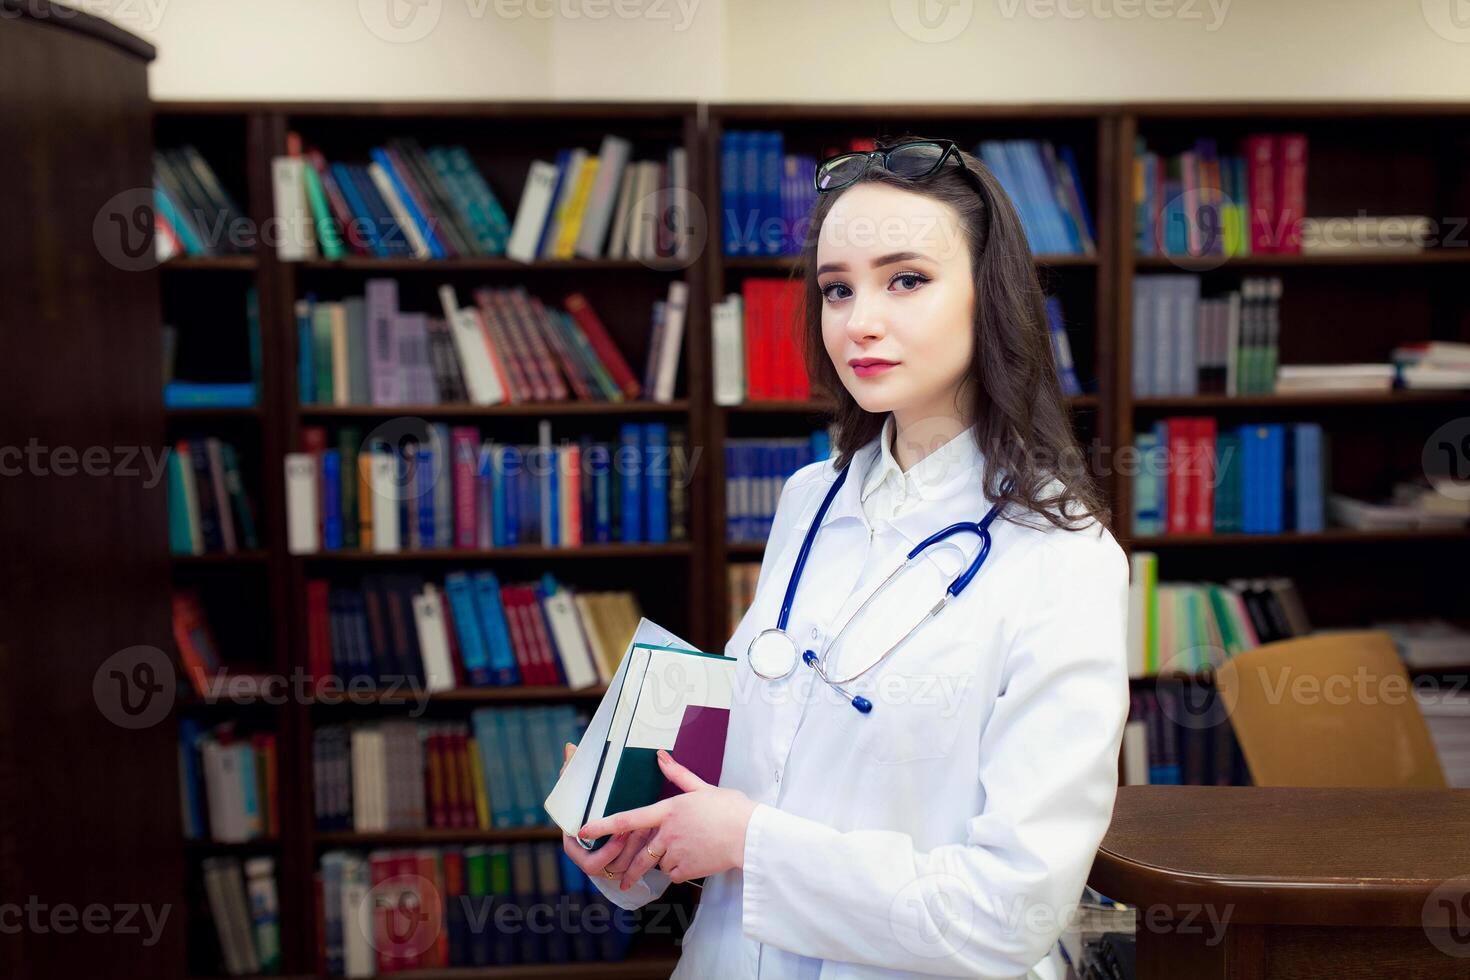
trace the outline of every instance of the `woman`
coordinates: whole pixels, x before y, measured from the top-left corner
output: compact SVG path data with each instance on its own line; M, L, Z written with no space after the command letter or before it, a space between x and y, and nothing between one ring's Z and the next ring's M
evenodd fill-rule
M1038 281L1016 211L986 166L947 141L902 141L824 161L805 259L807 362L812 379L838 397L834 457L799 469L783 487L752 605L727 645L737 677L720 785L709 786L660 752L664 773L685 792L658 804L589 822L581 836L617 835L594 853L565 838L566 851L616 904L633 909L658 897L672 880L707 879L675 977L890 977L911 975L1022 976L1048 954L1076 903L1111 813L1128 698L1124 651L1128 568L1076 446L1056 377ZM992 547L972 580L949 602L927 617L983 548L976 533L955 534L929 547L878 596L873 592L917 544L955 522L974 522L993 511ZM816 527L784 630L817 659L781 673L781 637L751 641L778 624L798 555Z

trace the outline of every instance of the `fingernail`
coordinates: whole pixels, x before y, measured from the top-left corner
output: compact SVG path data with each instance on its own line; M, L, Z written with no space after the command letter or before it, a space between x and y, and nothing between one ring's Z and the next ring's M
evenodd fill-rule
M620 891L624 891L628 890L629 886L626 882L619 884Z

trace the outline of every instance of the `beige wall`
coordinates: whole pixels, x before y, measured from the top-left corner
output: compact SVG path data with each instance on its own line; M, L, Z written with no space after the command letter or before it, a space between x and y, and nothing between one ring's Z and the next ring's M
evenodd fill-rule
M663 98L739 101L1104 101L1133 99L1256 98L1470 99L1470 3L1465 0L74 0L151 39L161 51L151 73L155 98L445 98Z

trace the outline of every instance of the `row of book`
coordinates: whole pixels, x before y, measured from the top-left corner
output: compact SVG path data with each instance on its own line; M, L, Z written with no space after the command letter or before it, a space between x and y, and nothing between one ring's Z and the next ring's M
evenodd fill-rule
M1130 696L1130 711L1123 738L1122 783L1126 785L1155 784L1164 785L1252 785L1249 769L1237 742L1224 705L1215 688L1191 682L1179 684L1160 682L1151 689L1134 691Z
M401 310L396 279L368 279L364 296L323 303L310 294L296 303L298 388L301 404L382 406L460 404L488 405L537 401L672 401L682 348L688 300L687 283L671 281L667 297L653 303L648 354L640 382L586 297L577 292L564 297L564 309L552 308L520 287L475 290L473 305L462 306L452 286L439 287L440 315Z
M1238 155L1221 155L1215 139L1202 138L1190 149L1169 157L1150 150L1141 136L1136 142L1133 169L1134 234L1136 254L1186 256L1297 253L1302 252L1302 220L1305 214L1308 141L1304 134L1252 134L1243 140Z
M1137 467L1133 482L1133 530L1140 535L1175 534L1318 532L1325 529L1330 447L1320 423L1250 423L1224 428L1211 416L1177 416L1158 420L1150 431L1136 433Z
M1055 147L1050 141L1024 140L989 140L980 142L975 152L991 170L1015 205L1033 253L1050 255L1061 254L1096 255L1096 235L1075 153L1070 146Z
M177 376L177 362L179 346L179 328L166 323L162 328L163 350L164 405L165 409L210 408L253 408L258 404L262 377L262 348L258 292L253 285L245 290L246 340L250 374L250 381L199 381ZM215 335L200 340L209 345L219 343Z
M316 728L313 737L314 809L318 829L366 832L405 830L477 828L483 830L549 825L542 804L560 773L565 742L577 743L585 724L571 705L539 705L475 709L469 723L423 723L406 720Z
M594 440L588 435L554 444L549 420L540 420L536 444L501 443L484 437L476 427L434 423L389 436L381 426L365 440L356 426L339 428L336 446L329 446L325 428L311 425L302 430L303 451L285 455L289 551L294 554L352 550L386 553L432 549L486 549L524 545L576 547L586 543L669 543L689 540L689 492L692 470L687 427L657 422L620 424L617 443Z
M728 562L726 569L726 578L728 631L733 633L753 603L762 562Z
M1280 277L1246 277L1239 288L1217 296L1202 297L1200 275L1181 274L1136 276L1133 283L1132 330L1132 384L1134 397L1270 394L1277 389L1282 283Z
M510 224L499 201L463 146L422 148L414 139L393 139L369 150L369 163L328 162L320 150L306 147L298 133L288 133L287 155L271 161L275 213L282 226L277 255L286 262L312 258L340 259L349 254L378 257L452 258L464 256L505 254Z
M806 437L769 439L759 438L726 438L724 448L725 462L726 537L729 543L763 542L768 536L782 489L792 474L809 463L827 458L830 454L830 432L818 429Z
M275 734L267 732L248 734L238 732L231 722L205 730L196 718L186 716L180 719L179 767L183 824L186 839L233 843L277 836L280 828L277 751Z
M1423 689L1416 685L1414 693L1444 774L1447 786L1451 788L1470 788L1470 693L1463 690Z
M711 307L714 398L716 405L735 405L750 401L775 400L808 400L812 393L804 361L804 334L801 319L803 283L784 279L749 277L742 282L740 293L731 293Z
M1311 626L1295 583L1290 578L1233 579L1223 584L1200 582L1161 583L1157 579L1157 554L1140 550L1132 555L1128 639L1130 677L1143 677L1164 674L1198 674L1259 645L1309 633Z
M200 256L240 253L248 249L229 232L243 219L244 214L200 152L192 145L155 151L153 159L154 238L156 259L161 263L181 254Z
M170 551L174 554L234 553L259 547L255 507L241 477L239 454L234 445L214 437L180 439L167 457L169 532Z
M1338 493L1331 494L1328 499L1328 515L1337 525L1358 530L1458 529L1470 524L1470 502L1455 490L1453 483L1442 483L1419 477L1412 480L1399 481L1394 484L1389 498L1385 500L1365 500Z
M543 964L614 962L625 959L640 917L638 912L619 909L606 899L555 842L378 850L365 854L337 849L323 853L315 877L319 943L317 968L320 975L360 978L413 970Z
M280 909L274 857L262 855L242 859L235 856L215 856L204 859L201 865L206 900L218 945L219 959L227 976L276 975L281 971Z
M817 162L814 156L785 153L784 136L780 131L728 130L720 136L720 176L723 254L733 256L763 256L796 255L801 251L807 232L805 224L818 196L812 179ZM851 149L872 149L873 140L852 140Z
M346 680L404 678L430 692L478 686L561 685L579 689L609 682L642 613L631 591L578 591L562 585L548 573L533 581L502 581L493 571L449 572L441 586L411 574L365 576L359 586L335 586L321 579L307 581L308 665L314 678L337 677Z

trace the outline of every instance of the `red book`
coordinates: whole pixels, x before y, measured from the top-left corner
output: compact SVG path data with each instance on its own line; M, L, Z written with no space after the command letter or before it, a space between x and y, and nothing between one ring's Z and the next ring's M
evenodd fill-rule
M451 442L454 534L455 546L462 549L472 549L477 546L477 522L476 476L478 467L479 432L473 427L456 426L451 432Z
M761 332L762 316L762 279L748 278L742 283L742 296L747 399L753 401L767 399L765 370L766 359L765 340Z
M306 585L308 626L308 669L318 690L325 679L331 676L333 672L331 653L329 606L329 583L324 580L309 580Z
M458 633L455 623L454 614L446 593L441 587L439 590L443 615L443 625L447 639L447 644L456 688L469 686L463 662L462 652L459 644Z
M263 834L268 837L277 837L280 832L278 780L276 736L272 733L256 733L251 739L255 754L260 809L263 817Z
M422 918L420 926L432 940L426 945L421 941L415 944L417 950L416 966L423 968L443 968L448 966L448 931L445 913L445 884L438 851L431 849L420 849L416 855L416 877Z
M531 631L536 642L538 662L540 669L541 684L553 685L561 683L555 649L551 640L540 595L535 585L522 585L527 614L531 624Z
M172 618L173 632L182 664L197 694L203 697L208 694L209 681L220 669L217 647L209 627L200 599L193 590L174 592L172 599Z
M317 491L318 495L317 510L318 540L324 540L322 521L327 512L325 499L326 482L323 478L322 459L327 446L326 429L322 426L306 426L301 429L301 441L302 451L312 455L317 476Z
M460 797L463 810L462 826L471 828L480 826L476 803L474 783L473 760L470 750L470 740L467 730L463 729L454 734L453 752L458 761L457 771L460 781Z
M342 239L355 254L364 255L372 254L366 238L358 224L355 216L348 205L326 160L319 150L311 149L305 152L305 160L316 172L331 211L340 228Z
M1277 154L1277 203L1279 210L1280 252L1296 254L1301 252L1301 221L1305 214L1306 204L1307 139L1304 134L1284 134L1278 137Z
M523 686L537 684L539 674L532 659L531 642L526 633L526 626L514 587L504 583L501 587L501 600L511 637L513 650Z
M778 342L785 364L784 379L785 397L795 400L807 400L810 396L810 388L803 357L804 341L804 325L801 318L803 306L803 284L799 282L780 282L776 291L776 313L779 329Z
M1193 419L1184 417L1174 417L1166 420L1167 451L1168 467L1166 490L1167 534L1181 534L1190 532L1193 521L1189 503L1190 490L1192 479L1189 472L1193 464L1192 449Z
M401 931L396 920L400 908L395 888L390 895L388 884L397 874L395 852L377 851L369 855L370 878L373 898L372 913L373 943L378 973L388 973L398 968L391 937Z
M421 878L417 853L411 849L396 852L393 863L397 898L396 916L390 936L395 970L415 969L420 966L424 950L432 943L434 924L429 917L425 902L432 900Z
M604 367L627 398L636 400L641 392L641 385L617 346L583 294L574 292L565 298L564 305L587 338Z
M1215 463L1217 423L1215 417L1200 417L1195 422L1196 476L1195 489L1191 496L1196 509L1192 527L1195 533L1208 535L1214 532L1213 514L1215 475Z
M1247 190L1250 211L1248 224L1252 254L1262 254L1277 252L1276 222L1278 215L1275 169L1276 141L1271 135L1253 135L1244 140L1247 174Z
M567 511L566 532L561 539L561 545L565 547L576 547L583 544L582 533L581 492L582 478L580 448L579 444L567 442L560 450L559 459L566 461L559 474L562 491L559 497L562 506Z
M431 729L427 732L424 743L425 764L430 826L434 828L446 828L452 826L449 816L449 795L446 780L446 754L444 750L444 735L436 729Z

